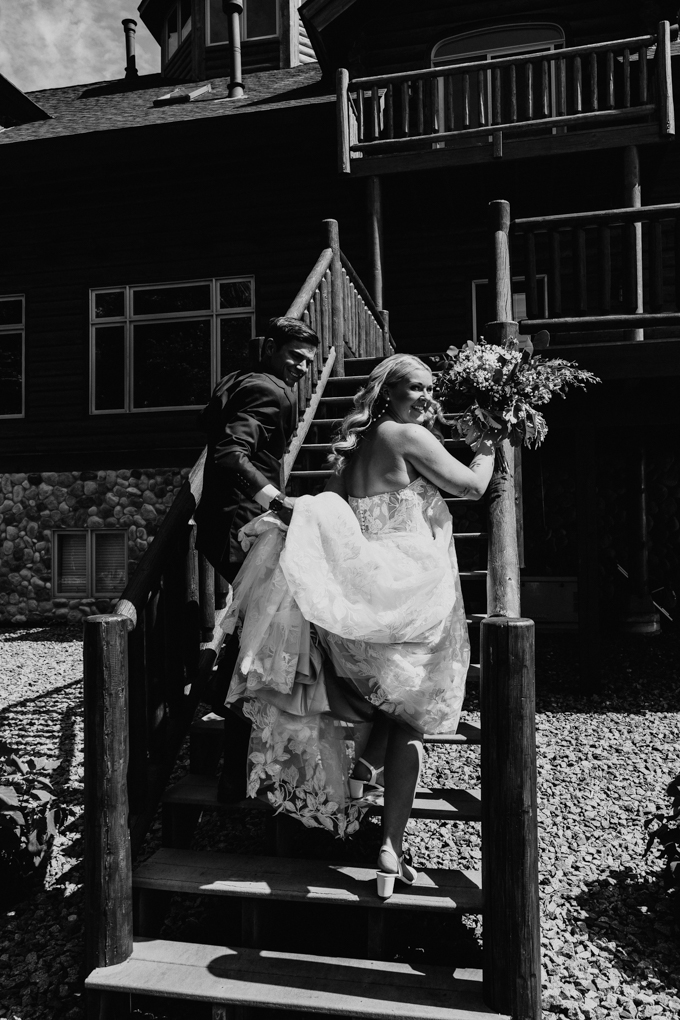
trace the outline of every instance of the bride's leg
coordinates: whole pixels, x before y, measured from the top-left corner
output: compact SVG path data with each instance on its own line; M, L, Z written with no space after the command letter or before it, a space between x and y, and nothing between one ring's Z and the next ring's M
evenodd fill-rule
M362 781L368 781L370 777L370 771L358 759L363 758L371 764L375 770L379 771L384 764L388 740L390 725L389 721L384 713L378 712L371 726L370 733L364 747L357 743L355 747L355 765L352 773L353 777Z
M389 722L388 727L388 736L385 760L385 787L383 817L383 845L391 848L397 858L401 856L403 835L412 807L422 762L422 740L417 732ZM398 870L394 859L390 854L380 853L379 866L385 872L392 873Z

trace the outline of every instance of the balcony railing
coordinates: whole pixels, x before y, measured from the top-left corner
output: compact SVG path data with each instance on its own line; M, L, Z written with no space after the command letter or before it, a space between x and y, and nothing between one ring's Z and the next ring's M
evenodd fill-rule
M655 141L675 135L670 42L678 28L661 21L657 34L606 42L352 80L344 68L338 72L339 170L346 173L373 174L508 157L512 158Z

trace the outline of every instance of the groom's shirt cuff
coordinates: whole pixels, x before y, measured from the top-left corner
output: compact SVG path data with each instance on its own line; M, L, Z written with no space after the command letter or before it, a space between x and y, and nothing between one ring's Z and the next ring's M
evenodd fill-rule
M253 499L265 509L269 508L270 501L275 497L280 495L280 490L272 484L267 484L254 495Z

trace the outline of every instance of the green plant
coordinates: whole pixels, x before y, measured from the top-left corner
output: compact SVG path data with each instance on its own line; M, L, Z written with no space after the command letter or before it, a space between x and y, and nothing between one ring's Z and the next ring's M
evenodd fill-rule
M20 756L19 752L0 740L0 869L6 878L21 882L32 877L46 866L50 850L65 812L56 803L56 797L49 776L59 764L58 760Z
M648 832L648 839L645 850L645 854L649 853L653 846L658 843L657 854L665 860L664 870L662 874L663 882L668 890L680 889L680 775L668 785L667 793L671 800L671 812L657 812L646 819L644 825Z

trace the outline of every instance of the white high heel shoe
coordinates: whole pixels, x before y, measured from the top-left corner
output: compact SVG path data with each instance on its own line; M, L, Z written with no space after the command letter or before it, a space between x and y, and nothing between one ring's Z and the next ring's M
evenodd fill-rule
M386 853L393 857L397 864L398 868L398 872L384 872L380 870L376 871L377 887L377 893L380 898L388 898L393 894L395 881L397 879L409 886L413 885L417 881L418 874L412 866L405 860L405 856L403 853L400 858L389 846L383 845L380 850L380 854Z
M379 783L377 779L379 773L384 772L384 765L376 770L365 758L359 758L357 763L361 763L368 769L370 774L368 779L363 781L353 778L349 778L350 797L353 799L360 799L365 796L374 795L381 795L384 791L384 784Z

